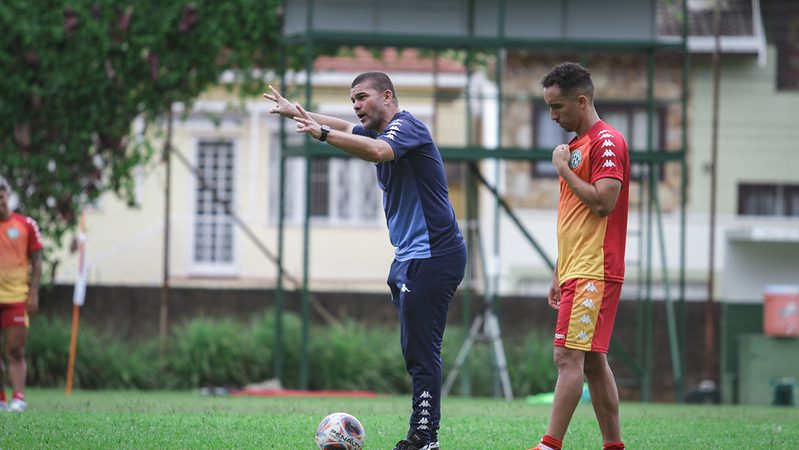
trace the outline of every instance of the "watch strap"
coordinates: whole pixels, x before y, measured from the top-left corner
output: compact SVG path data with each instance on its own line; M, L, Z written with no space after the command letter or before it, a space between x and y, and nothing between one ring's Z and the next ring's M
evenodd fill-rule
M321 128L321 134L318 140L322 142L325 142L330 131L331 131L330 127L326 125L322 125Z

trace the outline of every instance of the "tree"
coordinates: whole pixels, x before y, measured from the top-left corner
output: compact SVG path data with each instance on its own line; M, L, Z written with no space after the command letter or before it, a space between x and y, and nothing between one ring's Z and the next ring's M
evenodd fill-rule
M6 178L19 195L21 208L37 219L44 235L57 242L77 224L77 211L110 190L133 204L133 169L149 160L155 153L148 141L131 143L131 125L138 116L151 123L168 112L172 102L191 102L229 70L238 75L236 85L246 94L263 87L252 69L276 67L280 57L280 0L180 0L166 1L75 0L66 2L4 0L0 5L0 84L0 175Z

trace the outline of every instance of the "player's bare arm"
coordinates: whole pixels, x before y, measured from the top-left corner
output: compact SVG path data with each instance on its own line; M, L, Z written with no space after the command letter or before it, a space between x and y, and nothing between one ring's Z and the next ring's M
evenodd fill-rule
M42 268L42 250L38 250L30 253L29 257L32 269L31 271L29 291L28 298L26 304L28 313L33 314L38 312L39 306L39 295L38 297L41 276Z
M263 97L276 103L276 105L270 111L270 113L279 115L286 118L292 119L301 116L295 105L282 96L279 91L275 89L272 85L268 85L269 92L263 93ZM329 126L333 130L347 133L351 133L355 124L342 119L321 114L306 112L309 116L313 118L315 122Z
M389 161L394 159L394 151L388 143L380 139L374 139L337 130L331 130L326 138L326 142L340 149L350 155L366 161L375 162ZM299 110L299 115L293 119L297 122L297 133L309 133L314 139L319 139L322 133L321 126L301 105L297 104L294 106Z
M557 172L582 202L592 211L600 217L605 217L613 212L622 186L622 182L614 178L603 178L598 180L593 184L584 181L569 168L568 163L570 155L570 151L568 145L562 144L554 148L552 160L553 164Z

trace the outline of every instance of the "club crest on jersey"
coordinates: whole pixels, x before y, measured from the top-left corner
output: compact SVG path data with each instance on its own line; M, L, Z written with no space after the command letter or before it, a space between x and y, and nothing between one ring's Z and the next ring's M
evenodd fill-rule
M11 226L7 231L7 235L9 239L13 240L17 239L20 235L20 231L18 228Z
M582 156L581 149L580 151L579 149L572 152L569 161L569 168L574 169L578 167L582 161Z

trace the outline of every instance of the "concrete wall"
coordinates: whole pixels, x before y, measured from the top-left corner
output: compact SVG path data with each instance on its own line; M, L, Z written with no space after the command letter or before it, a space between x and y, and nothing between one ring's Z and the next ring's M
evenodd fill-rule
M755 57L726 56L722 57L719 127L717 212L722 215L734 215L737 211L737 186L738 182L799 183L799 173L795 160L799 147L799 130L795 111L799 96L799 91L776 91L776 51L770 45L765 67L760 67ZM709 194L710 181L708 169L711 155L712 109L712 69L709 56L692 58L691 114L690 153L689 157L690 183L689 212L707 214L710 205Z
M799 378L799 359L795 357L799 352L799 339L780 339L754 334L747 334L740 337L739 343L740 349L738 395L741 404L767 405L772 404L775 400L774 391L775 385L791 380L793 386L790 393L791 405L796 406L798 402L796 385Z

